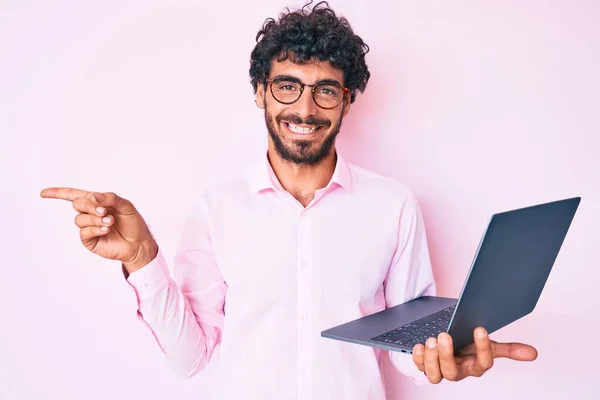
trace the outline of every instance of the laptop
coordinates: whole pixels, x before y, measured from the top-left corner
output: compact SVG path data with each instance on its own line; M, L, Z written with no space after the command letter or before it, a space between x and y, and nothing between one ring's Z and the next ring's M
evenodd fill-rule
M458 299L434 296L422 296L404 303L322 331L321 337L411 354L414 346L419 343L424 344L429 337L437 337L440 332L448 332L453 339L455 354L474 342L473 333L476 327L481 326L491 333L531 313L536 306L581 200L580 196L493 214L481 239L469 272Z

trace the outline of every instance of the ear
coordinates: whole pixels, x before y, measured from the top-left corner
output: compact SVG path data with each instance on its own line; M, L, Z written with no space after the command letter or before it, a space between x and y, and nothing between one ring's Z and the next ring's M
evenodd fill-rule
M259 82L257 86L257 90L255 96L255 101L257 105L260 109L264 109L265 107L265 85L261 82Z

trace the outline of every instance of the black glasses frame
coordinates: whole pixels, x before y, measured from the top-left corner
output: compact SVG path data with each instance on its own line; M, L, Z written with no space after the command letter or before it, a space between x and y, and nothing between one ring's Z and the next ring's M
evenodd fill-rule
M304 91L304 87L310 87L313 100L320 108L327 109L333 109L339 106L344 100L344 99L350 90L347 88L338 84L331 84L332 86L335 85L339 86L343 90L343 95L340 101L335 106L331 107L324 107L319 104L315 98L315 88L318 86L327 85L326 83L306 84L300 81L296 80L292 81L288 79L274 78L264 80L269 84L269 88L272 95L279 103L289 105L294 103L298 101L301 97ZM300 85L300 93L295 101L289 102L285 102L281 101L274 95L272 86L275 81L285 81L289 81L294 82Z

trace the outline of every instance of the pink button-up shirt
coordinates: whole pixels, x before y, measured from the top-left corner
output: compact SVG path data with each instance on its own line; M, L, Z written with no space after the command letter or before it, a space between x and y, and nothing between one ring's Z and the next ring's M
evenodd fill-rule
M139 317L151 331L175 372L190 378L208 365L216 347L220 345L214 399L305 400L380 400L386 398L381 369L381 351L370 347L322 338L320 331L427 294L435 295L435 286L422 216L415 197L409 188L400 183L347 163L338 151L338 160L330 183L318 192L306 208L281 187L266 157L235 179L212 185L199 192L184 230L174 264L167 263L162 252L149 264L126 278L137 294ZM389 351L392 363L397 369L417 383L426 382L426 377L415 366L410 355Z

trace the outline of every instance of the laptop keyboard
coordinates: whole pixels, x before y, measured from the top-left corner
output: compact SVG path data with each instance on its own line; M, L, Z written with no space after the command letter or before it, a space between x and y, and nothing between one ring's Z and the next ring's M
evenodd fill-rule
M454 305L436 313L382 334L372 338L372 340L411 347L419 343L424 344L429 337L437 337L439 333L446 331L455 308Z

